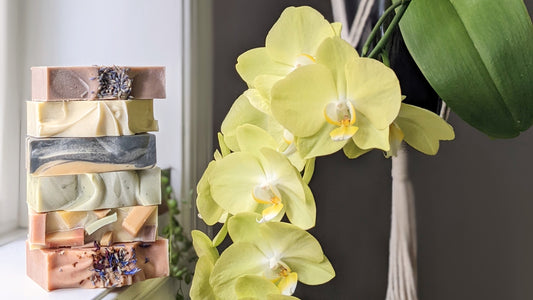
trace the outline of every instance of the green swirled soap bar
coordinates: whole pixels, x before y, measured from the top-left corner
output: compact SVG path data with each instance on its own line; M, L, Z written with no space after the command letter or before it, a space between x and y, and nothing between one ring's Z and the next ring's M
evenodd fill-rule
M160 205L161 201L160 169L156 167L152 169L142 170L101 173L89 173L74 175L40 177L28 175L27 180L27 201L29 208L37 212L45 212L58 210L79 211L85 211L130 206Z
M109 100L105 101L77 101L43 102L27 101L27 135L35 137L90 137L131 135L158 130L158 124L153 115L153 100Z

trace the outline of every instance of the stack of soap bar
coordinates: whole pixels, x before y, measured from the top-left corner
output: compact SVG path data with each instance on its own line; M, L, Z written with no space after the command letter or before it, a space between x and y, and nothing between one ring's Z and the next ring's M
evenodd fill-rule
M156 165L156 149L155 136L147 132L159 130L153 115L153 98L165 98L165 67L92 67L32 67L32 101L27 101L27 201L29 209L29 232L27 244L27 275L47 290L76 287L90 288L123 286L149 278L168 276L168 241L157 237L157 207L161 202L160 170Z

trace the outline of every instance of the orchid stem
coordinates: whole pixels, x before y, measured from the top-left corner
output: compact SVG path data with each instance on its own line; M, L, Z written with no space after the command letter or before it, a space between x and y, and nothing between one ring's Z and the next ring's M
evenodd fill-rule
M396 8L401 7L387 28L385 33L368 57L373 58L377 57L380 50L386 45L387 41L402 17L410 1L411 0L402 0L393 4L385 11L376 24L370 34L363 46L361 56L365 57L369 51L370 45L376 36L379 32L382 25L387 19L390 14L394 12Z
M311 180L314 172L315 166L315 159L314 157L312 158L307 160L305 166L304 174L302 180L308 185Z

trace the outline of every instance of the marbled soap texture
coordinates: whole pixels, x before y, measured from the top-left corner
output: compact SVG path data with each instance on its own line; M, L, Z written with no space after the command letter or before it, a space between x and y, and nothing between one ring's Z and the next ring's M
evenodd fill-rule
M58 210L83 211L139 205L159 205L161 201L160 169L156 167L152 169L101 173L93 173L73 175L42 177L28 175L27 184L27 200L29 208L37 212L45 212Z
M153 100L109 100L105 101L72 101L50 102L27 102L27 135L35 137L90 137L132 135L158 130L158 125L153 115Z
M156 145L155 136L151 134L142 134L129 136L109 137L71 138L67 137L61 138L37 138L27 137L27 154L26 166L30 174L37 176L48 176L118 171L153 168L156 163Z
M58 249L39 249L31 250L27 242L26 248L26 261L27 275L48 291L63 288L81 288L119 287L147 279L168 276L169 272L168 253L168 240L160 238L152 243L135 242L131 243L121 243L106 247L86 247Z

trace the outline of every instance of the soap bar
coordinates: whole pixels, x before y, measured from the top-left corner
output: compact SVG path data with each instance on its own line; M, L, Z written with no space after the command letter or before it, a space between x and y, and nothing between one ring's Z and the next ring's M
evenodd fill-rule
M78 67L32 67L32 100L37 101L85 100L106 99L161 99L166 98L165 83L165 67L132 67L80 66Z
M154 134L142 134L138 135L111 137L96 137L74 138L67 137L59 138L27 138L27 155L26 166L30 174L38 176L48 176L103 172L122 171L136 169L145 169L154 167L156 163L156 143Z
M53 247L76 246L83 245L90 242L96 241L100 241L107 232L113 232L113 242L128 242L137 241L152 242L156 240L157 236L157 225L158 221L157 206L135 206L131 207L126 207L110 209L107 215L102 217L98 213L98 211L58 211L43 213L38 213L29 209L29 232L34 233L28 236L28 241L31 248L40 247ZM151 212L139 225L139 230L133 234L123 227L123 222L136 215L138 208L146 208ZM106 217L114 217L112 222L104 226L91 226L100 221L105 221ZM74 231L81 229L81 235L73 233ZM44 244L41 238L44 234L45 238ZM57 240L57 236L63 236L61 240ZM44 224L41 220L43 216L45 220Z
M26 246L26 265L27 275L47 291L64 288L86 288L119 287L148 279L168 276L169 272L168 247L168 240L160 238L156 241L151 243L136 242L130 243L120 243L107 247L95 245L73 248L45 249L37 249L31 250L28 242Z
M161 169L156 167L152 169L114 172L100 173L91 173L48 177L27 175L27 201L29 208L37 212L44 212L60 210L77 211L86 211L139 205L144 206L161 204Z
M104 101L72 101L50 102L27 102L27 135L35 137L90 137L132 135L158 130L158 125L153 115L153 100L108 100Z

